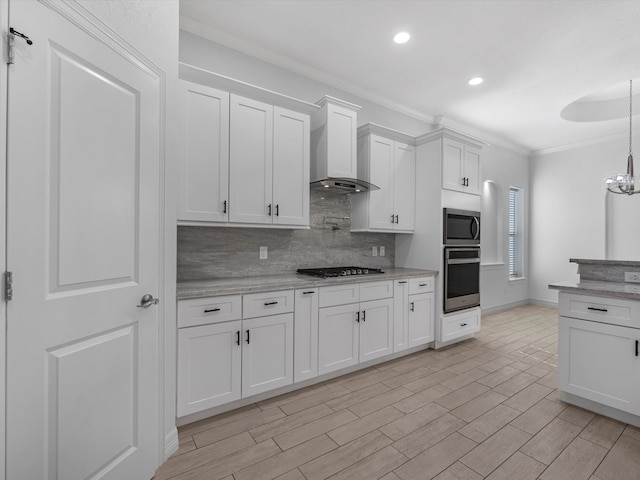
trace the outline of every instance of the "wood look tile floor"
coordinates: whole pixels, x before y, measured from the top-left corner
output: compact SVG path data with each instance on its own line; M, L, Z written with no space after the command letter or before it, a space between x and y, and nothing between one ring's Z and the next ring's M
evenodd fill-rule
M423 351L179 428L179 450L158 471L154 480L259 480L263 479L302 480L346 479L351 480L429 480L640 480L640 429L610 419L561 402L556 391L557 337L557 309L530 305L482 317L482 329L475 338L444 349Z

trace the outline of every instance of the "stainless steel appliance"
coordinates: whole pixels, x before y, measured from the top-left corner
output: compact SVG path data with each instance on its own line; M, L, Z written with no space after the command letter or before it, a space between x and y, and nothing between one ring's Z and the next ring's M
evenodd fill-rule
M296 273L315 276L325 278L331 277L352 276L357 276L373 274L379 274L384 273L381 269L365 267L345 266L347 267L330 267L320 268L298 269Z
M460 310L480 306L479 276L480 277L480 247L444 247L444 277L443 281L444 287L444 300L443 307L444 313L448 313Z
M480 212L463 210L448 208L443 208L443 245L480 245Z

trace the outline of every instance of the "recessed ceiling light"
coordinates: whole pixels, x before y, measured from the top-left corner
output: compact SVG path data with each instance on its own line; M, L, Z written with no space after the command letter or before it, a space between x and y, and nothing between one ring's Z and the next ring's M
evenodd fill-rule
M407 42L410 38L410 34L407 32L398 32L394 37L394 42L398 44L402 44Z
M469 85L473 86L480 85L485 80L481 77L472 77L468 82Z

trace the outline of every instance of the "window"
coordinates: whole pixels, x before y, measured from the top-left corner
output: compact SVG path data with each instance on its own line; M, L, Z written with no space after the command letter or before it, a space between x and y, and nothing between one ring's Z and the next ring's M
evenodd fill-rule
M509 186L509 239L508 252L509 272L509 278L512 279L522 278L524 276L523 267L523 201L522 199L523 193L523 188Z

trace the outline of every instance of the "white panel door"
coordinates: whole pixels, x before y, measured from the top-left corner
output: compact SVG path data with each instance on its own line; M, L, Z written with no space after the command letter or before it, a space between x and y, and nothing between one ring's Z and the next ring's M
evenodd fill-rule
M394 161L393 192L394 192L394 212L396 216L395 230L412 231L415 229L415 209L416 195L415 174L416 170L415 163L415 147L395 142Z
M278 107L274 107L273 142L273 200L274 208L273 223L287 225L309 225L309 202L310 188L309 184L310 152L310 121L308 115Z
M246 397L291 384L293 380L293 313L254 318L243 321L242 376L242 396Z
M230 193L229 222L271 224L274 211L272 202L273 118L273 106L232 94L230 98L230 170L229 189Z
M442 188L459 191L464 191L462 165L463 167L464 146L462 143L445 138L442 138Z
M241 320L178 329L177 416L179 417L217 406L241 398Z
M180 151L179 166L180 170L178 212L178 221L200 221L223 222L227 221L228 203L229 149L229 93L187 81L180 80Z
M434 292L412 295L409 296L408 342L408 346L412 347L428 343L434 341Z
M394 142L390 140L374 135L370 135L370 156L369 160L370 182L381 188L378 190L369 191L369 228L374 229L393 230L395 222L393 200L394 196L393 187L394 149Z
M319 309L318 358L318 373L323 374L358 364L359 336L359 303L338 306Z
M393 298L386 299L360 303L360 332L359 361L362 362L393 353Z
M482 183L480 171L480 150L469 146L465 146L464 157L464 165L463 167L464 175L467 180L465 190L466 193L481 195L481 183Z
M316 377L318 372L318 288L295 290L294 335L294 383Z
M161 82L158 75L118 41L103 36L109 26L94 26L60 2L12 1L10 22L33 39L31 47L16 37L16 59L9 69L7 263L14 276L14 297L7 305L7 479L146 479L152 476L158 463L159 392L158 307L136 308L144 294L157 296L160 201L159 183L161 128Z

